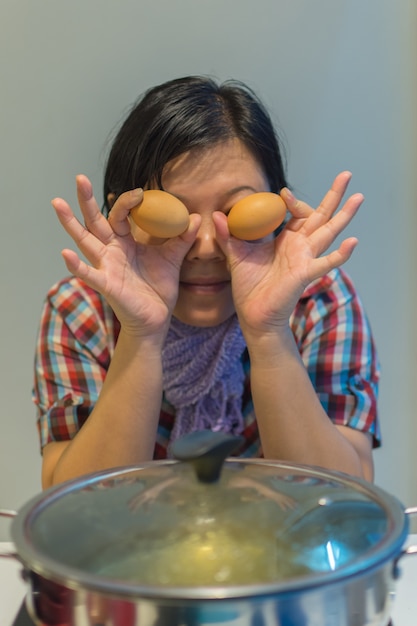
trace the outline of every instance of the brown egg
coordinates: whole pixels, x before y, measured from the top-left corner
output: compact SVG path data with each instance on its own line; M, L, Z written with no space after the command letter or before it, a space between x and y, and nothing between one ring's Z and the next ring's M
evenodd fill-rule
M152 236L160 238L168 238L175 237L183 233L188 228L189 222L189 214L187 209L181 201L170 193L160 190L148 190L144 192L142 203L133 208L130 213L133 220L140 228Z
M245 240L255 240L266 236L273 232L284 220L286 212L286 206L281 197L277 194L269 192L259 192L250 195L240 200L233 206L228 215L228 224L230 233L237 238Z

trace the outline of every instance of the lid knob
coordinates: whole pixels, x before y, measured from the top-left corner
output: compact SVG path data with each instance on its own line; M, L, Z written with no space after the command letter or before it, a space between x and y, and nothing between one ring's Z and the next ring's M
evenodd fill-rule
M218 481L220 476L222 467L225 460L229 455L243 443L243 437L220 432L215 432L208 430L190 432L172 443L172 452L175 459L182 461L190 462L193 464L197 477L200 482L211 483Z

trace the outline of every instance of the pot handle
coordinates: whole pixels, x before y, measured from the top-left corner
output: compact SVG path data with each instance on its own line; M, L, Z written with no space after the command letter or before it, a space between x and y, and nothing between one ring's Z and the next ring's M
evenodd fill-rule
M411 545L409 546L403 550L403 554L409 555L413 554L417 554L417 545ZM413 515L417 516L417 506L415 507L410 507L406 509L405 510L405 514L408 516L413 516Z
M1 509L0 510L0 517L2 517L13 518L17 516L17 512L13 510ZM15 560L19 560L18 556L16 552L10 551L12 552L0 552L0 558L11 558Z
M409 517L414 516L416 516L417 518L417 506L413 506L415 507L409 507L405 509L405 515ZM415 525L414 528L411 532L412 533L417 533L417 530Z
M405 510L405 514L408 515L413 515L417 514L417 506L413 507L410 507L406 509Z
M417 554L417 545L410 545L403 549L395 560L394 563L394 576L396 579L399 575L398 563L400 559L404 556L413 555ZM413 515L417 515L417 507L410 507L405 510L405 515L409 516Z
M4 509L0 509L0 517L8 517L13 518L17 516L17 512L13 510Z

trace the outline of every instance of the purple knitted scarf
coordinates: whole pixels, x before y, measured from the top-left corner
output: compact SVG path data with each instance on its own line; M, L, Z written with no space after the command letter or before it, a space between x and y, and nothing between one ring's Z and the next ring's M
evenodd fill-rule
M234 315L223 323L214 327L196 327L185 324L173 317L162 354L164 391L167 401L175 408L176 416L170 442L191 431L208 429L238 434L242 432L244 424L241 409L244 375L241 357L246 346L236 315Z

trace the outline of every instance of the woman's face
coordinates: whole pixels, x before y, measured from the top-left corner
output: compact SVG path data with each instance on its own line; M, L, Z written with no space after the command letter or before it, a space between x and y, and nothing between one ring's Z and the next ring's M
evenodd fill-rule
M175 317L186 324L205 327L218 325L230 317L234 312L230 276L225 257L217 243L212 215L214 211L228 213L233 205L240 199L252 193L270 190L265 175L259 164L243 144L236 138L202 151L192 150L170 161L164 168L162 182L164 190L179 198L185 205L189 212L201 215L201 224L195 241L185 258L180 272L179 295L174 311Z

